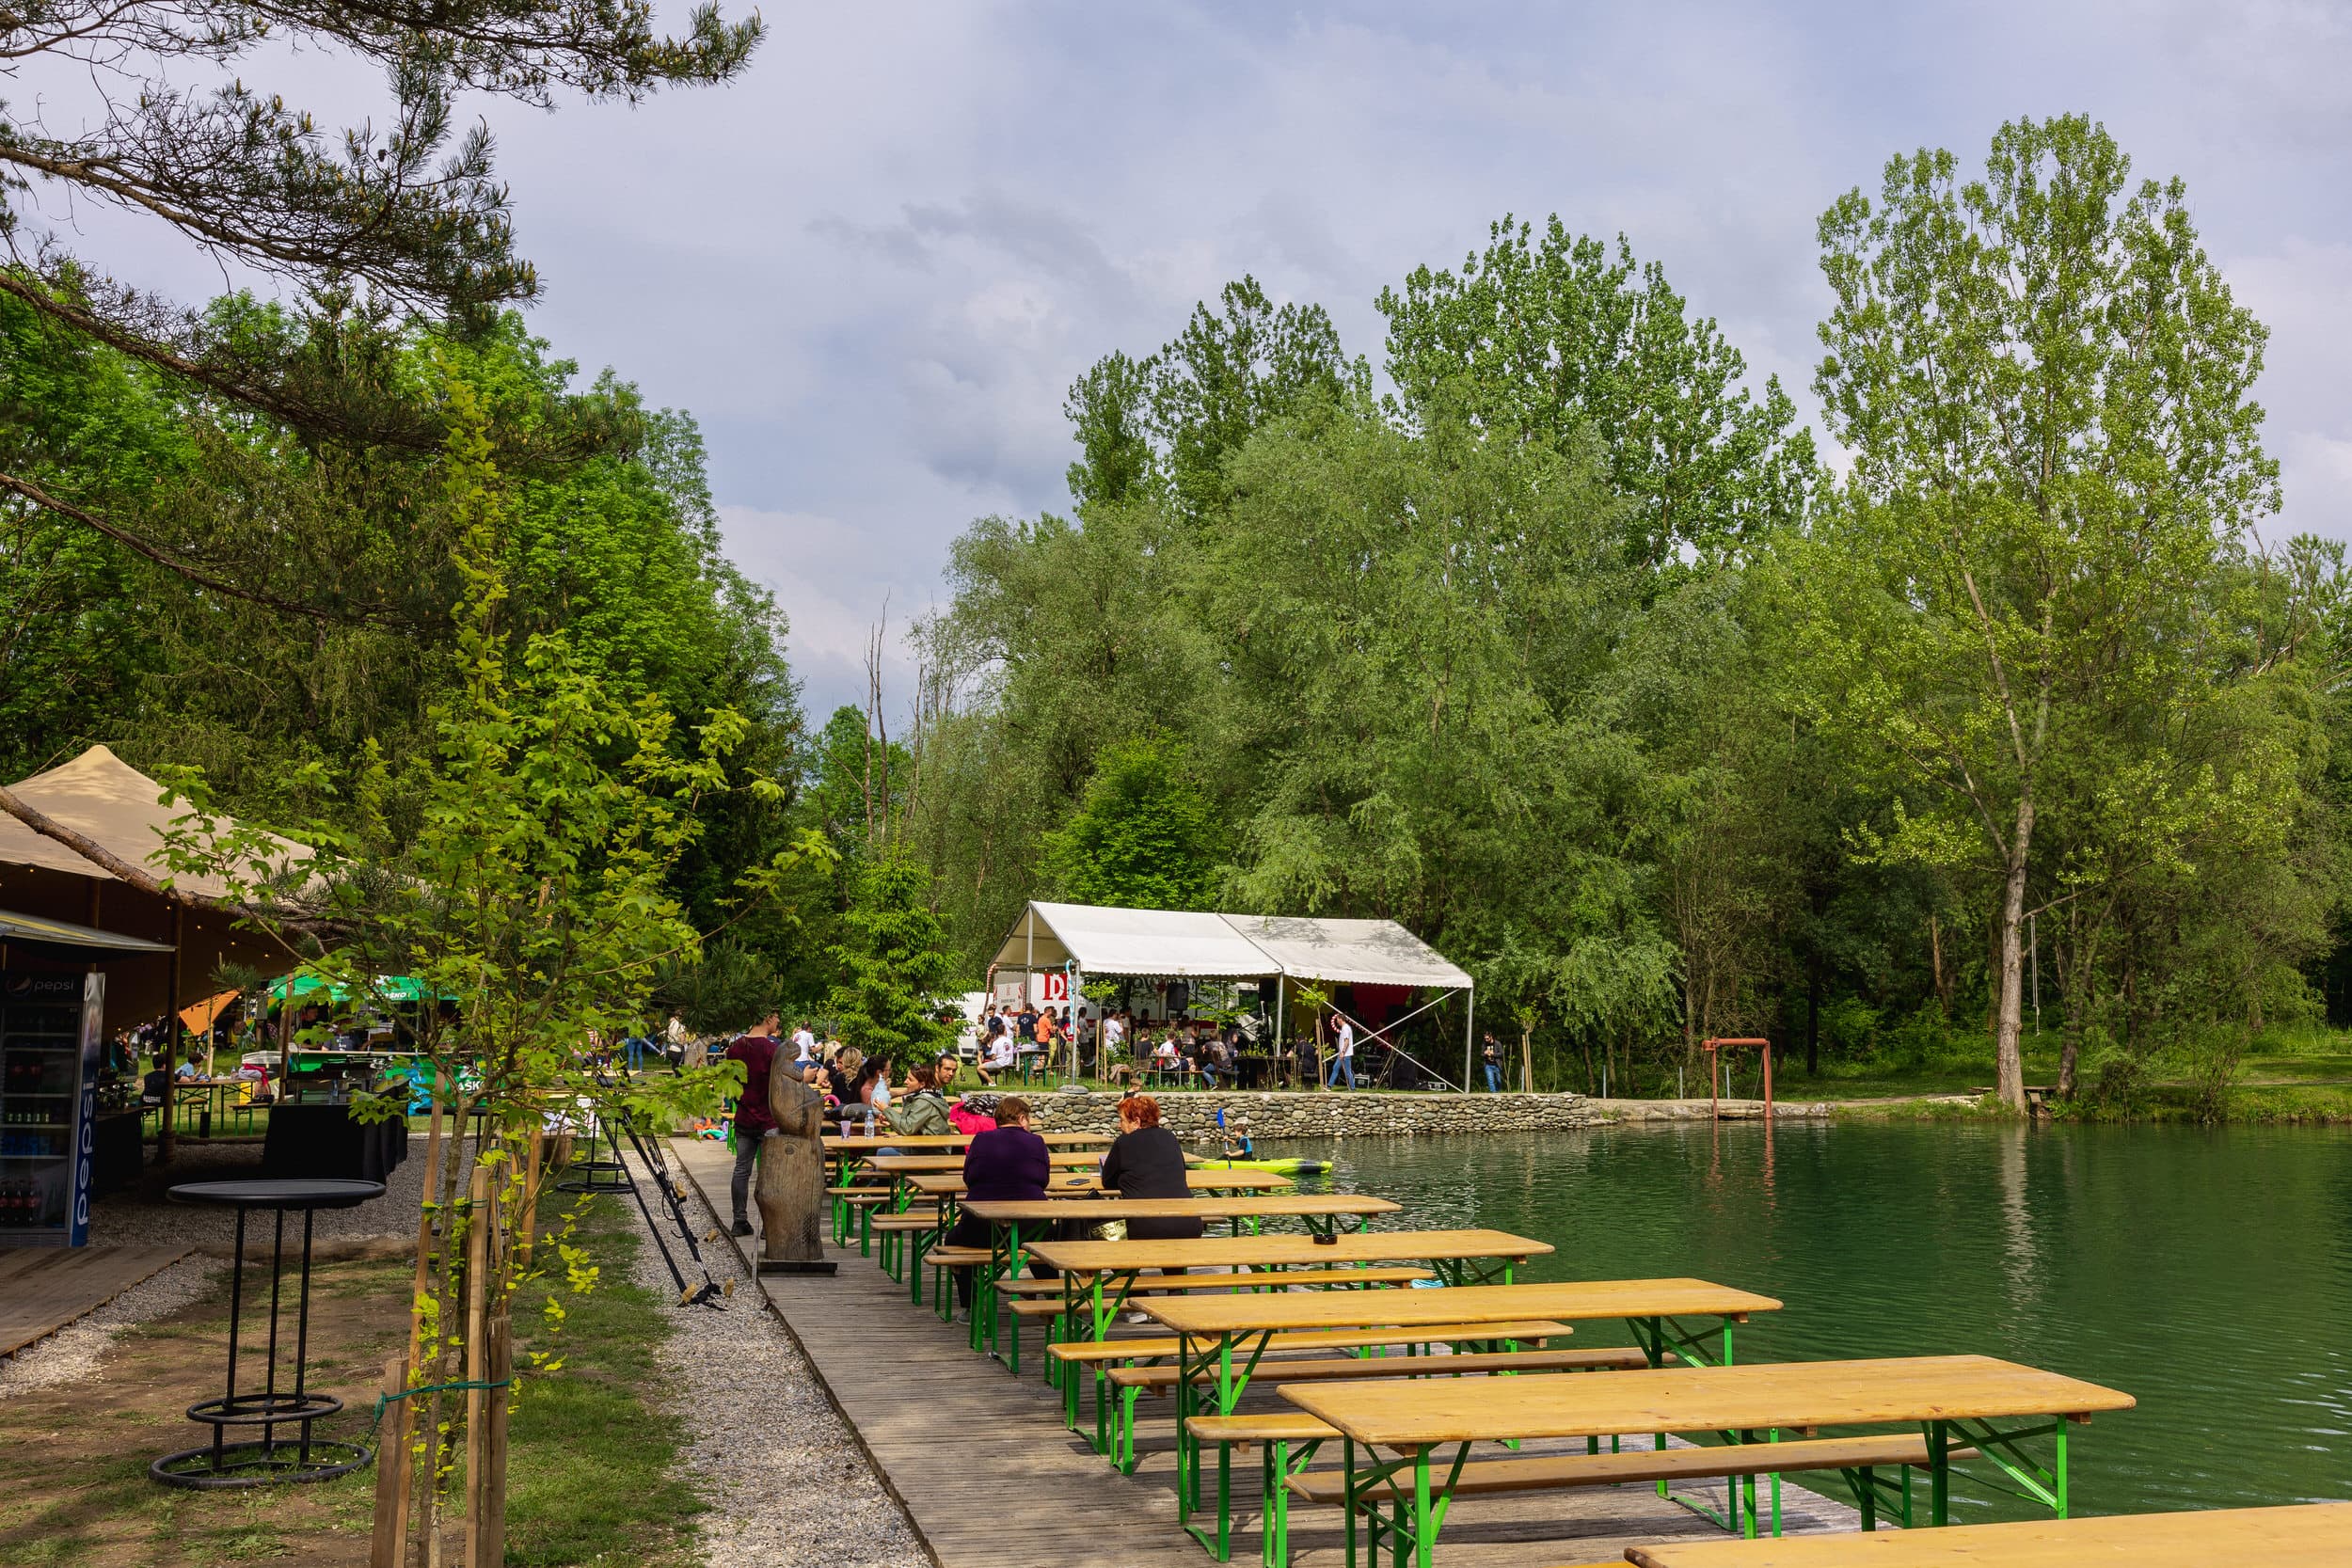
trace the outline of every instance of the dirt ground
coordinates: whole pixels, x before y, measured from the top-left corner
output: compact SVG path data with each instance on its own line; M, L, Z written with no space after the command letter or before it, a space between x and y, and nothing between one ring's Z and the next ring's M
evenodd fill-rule
M85 1568L174 1568L277 1560L331 1568L365 1564L374 1482L373 1466L327 1482L242 1491L196 1491L158 1484L146 1472L153 1458L205 1442L210 1433L184 1418L186 1405L221 1393L227 1344L228 1278L223 1271L214 1291L190 1306L122 1332L105 1353L98 1374L0 1402L0 1564L72 1564ZM344 1412L315 1425L316 1435L352 1439L366 1432L385 1358L405 1345L407 1266L396 1261L323 1263L313 1274L309 1386L343 1400ZM266 1326L251 1310L257 1272L247 1264L247 1334Z

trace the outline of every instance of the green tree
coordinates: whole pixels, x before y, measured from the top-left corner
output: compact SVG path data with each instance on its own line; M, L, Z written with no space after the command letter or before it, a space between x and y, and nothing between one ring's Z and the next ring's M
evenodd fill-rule
M594 1285L594 1272L563 1233L534 1242L538 1205L551 1164L538 1156L548 1119L591 1105L601 1117L651 1126L714 1109L739 1069L731 1063L612 1086L587 1049L639 1024L660 972L696 952L700 938L668 884L679 856L701 831L696 798L727 787L722 759L745 731L737 715L709 712L688 746L659 699L609 686L554 633L517 641L510 626L500 546L516 501L513 483L495 467L484 402L459 378L447 386L452 430L443 478L466 586L457 639L458 679L432 714L433 746L396 770L379 755L359 774L357 827L314 820L304 832L318 852L288 865L283 841L254 829L222 836L199 774L178 773L190 806L173 847L173 870L221 874L303 974L365 996L388 974L412 975L454 1006L416 1015L417 1048L436 1113L426 1181L433 1226L420 1235L421 1287L412 1306L409 1421L416 1479L414 1537L440 1556L453 1499L498 1556L502 1475L493 1467L514 1384L560 1370L560 1357L513 1365L509 1319L518 1293L560 1267L576 1291ZM410 1087L361 1100L361 1116L405 1116ZM750 879L754 894L789 864L789 853ZM457 1485L461 1454L475 1466Z
M487 126L459 130L455 99L472 91L549 107L561 92L635 103L665 87L723 82L741 71L763 33L758 17L729 24L711 3L696 8L683 37L660 35L644 0L485 0L356 7L326 0L183 7L149 1L59 0L11 15L4 30L8 58L84 66L102 104L64 135L37 103L14 105L0 119L0 165L8 170L9 198L0 218L20 265L0 273L0 291L136 358L303 428L348 428L356 419L423 448L437 445L437 430L402 419L369 420L333 368L222 321L172 309L77 259L43 223L41 191L159 218L205 250L304 288L371 290L377 308L480 321L537 292L535 271L514 252L507 192L493 175ZM285 42L344 54L384 71L394 109L382 128L368 120L333 136L307 111L243 77L210 92L181 84L189 70L246 62Z
M1041 872L1061 896L1077 902L1135 909L1199 910L1214 899L1219 868L1216 841L1209 805L1185 774L1185 756L1182 746L1156 737L1116 743L1098 754L1095 772L1076 811L1062 828L1044 836Z
M2204 586L2256 516L2277 506L2276 468L2258 445L2261 410L2249 398L2265 335L2199 246L2182 183L2127 185L2128 159L2100 126L2071 117L2008 124L1994 136L1983 179L1961 182L1951 153L1929 150L1889 162L1877 203L1854 190L1821 218L1822 266L1838 302L1820 332L1827 350L1816 382L1831 434L1855 454L1850 482L1810 542L1804 652L1820 680L1820 716L1854 742L1883 753L1904 786L1888 850L1931 863L1981 864L1997 883L1994 1043L2000 1096L2019 1108L2023 936L2038 820L2052 772L2114 704L2190 673ZM2229 786L2214 779L2192 816Z
M946 947L944 929L928 904L930 878L919 863L903 854L884 854L859 867L853 875L850 902L842 919L842 940L829 950L840 972L828 1001L845 1042L901 1067L937 1053L952 1045L955 1029L938 1021L940 1010L952 1003L953 957Z
M1580 441L1597 444L1610 485L1630 503L1622 514L1629 557L1656 570L1675 562L1684 550L1721 560L1801 518L1816 464L1811 439L1775 379L1768 378L1760 399L1741 385L1746 362L1708 317L1693 320L1657 262L1638 263L1623 235L1613 252L1597 238L1569 235L1555 214L1540 237L1508 216L1491 226L1487 246L1454 272L1421 267L1377 299L1389 325L1386 359L1403 415L1415 421L1468 418L1499 438L1542 441L1566 456Z

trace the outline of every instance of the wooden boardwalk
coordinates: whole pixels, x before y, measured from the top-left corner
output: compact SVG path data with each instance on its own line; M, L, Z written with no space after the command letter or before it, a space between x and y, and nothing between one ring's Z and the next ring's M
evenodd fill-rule
M947 1325L852 1249L840 1252L837 1276L761 1276L759 1286L798 1341L942 1568L1002 1568L1049 1564L1084 1568L1197 1568L1213 1560L1179 1528L1174 1492L1172 1401L1146 1401L1138 1427L1139 1470L1123 1479L1062 1424L1060 1404L1026 1355L1021 1379L967 1348L963 1324ZM1528 1568L1529 1563L1609 1561L1640 1542L1724 1538L1711 1523L1642 1486L1461 1500L1449 1513L1439 1550L1448 1568ZM1336 1510L1298 1510L1292 1522L1295 1568L1342 1568L1345 1555ZM717 1143L673 1141L672 1157L723 1220L732 1157ZM1258 1466L1254 1451L1236 1460L1234 1562L1253 1563L1258 1552ZM1854 1528L1853 1511L1793 1486L1783 1488L1787 1529ZM1277 1407L1270 1386L1247 1398L1244 1409ZM1721 1510L1724 1489L1717 1483L1691 1489ZM1530 1455L1567 1446L1528 1444ZM1034 1353L1040 1337L1032 1327L1024 1348ZM735 1243L756 1257L755 1238Z
M53 1334L188 1255L194 1248L185 1246L0 1247L0 1356L9 1356Z

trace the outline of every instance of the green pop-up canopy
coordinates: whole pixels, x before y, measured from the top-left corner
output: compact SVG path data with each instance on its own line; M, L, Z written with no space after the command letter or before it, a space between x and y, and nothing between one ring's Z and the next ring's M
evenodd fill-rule
M269 995L274 1002L285 1002L291 978L293 994L298 1003L306 1003L323 995L331 1003L342 1003L358 999L364 994L344 984L330 984L313 975L283 976L270 983ZM424 983L413 977L402 975L382 975L374 977L372 992L363 993L374 999L397 1003L422 1003L434 995ZM443 993L441 1000L455 1000L454 996Z

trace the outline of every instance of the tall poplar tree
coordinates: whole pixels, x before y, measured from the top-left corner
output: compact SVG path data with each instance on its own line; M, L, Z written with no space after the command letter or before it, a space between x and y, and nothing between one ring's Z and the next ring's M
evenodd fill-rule
M2194 640L2197 597L2255 518L2278 506L2277 470L2258 442L2263 411L2251 399L2266 333L2232 294L2200 245L2182 182L2129 183L2129 160L2104 128L2080 116L2008 123L1994 136L1982 178L1963 182L1951 152L1924 150L1888 163L1878 200L1851 191L1820 220L1822 265L1837 302L1820 332L1827 350L1816 381L1829 432L1854 454L1849 483L1814 539L1804 633L1824 718L1889 762L1901 791L1891 848L1909 857L1983 868L1994 890L1994 1031L2000 1098L2022 1109L2021 1023L2027 890L2052 776L2118 700L2172 663Z

